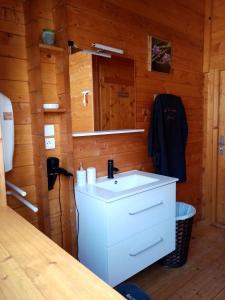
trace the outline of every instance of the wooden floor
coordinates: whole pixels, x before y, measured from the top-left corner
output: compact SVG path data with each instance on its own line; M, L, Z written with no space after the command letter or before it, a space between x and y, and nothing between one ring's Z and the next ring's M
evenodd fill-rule
M201 221L194 225L189 253L188 261L186 265L180 268L174 269L170 269L157 264L150 267L129 279L129 283L135 283L146 291L153 300L161 300L168 299L175 300L179 299L204 300L208 300L212 299L219 300L225 300L225 230L210 226Z

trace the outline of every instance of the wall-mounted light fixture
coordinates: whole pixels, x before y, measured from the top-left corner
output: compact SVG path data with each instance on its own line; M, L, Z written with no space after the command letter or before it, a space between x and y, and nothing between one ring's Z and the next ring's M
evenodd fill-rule
M100 50L96 50L96 51L86 49L77 47L75 43L74 42L74 41L69 40L68 43L68 49L69 55L79 52L83 52L93 55L100 56L108 58L111 58L111 55L108 53L104 53L104 52Z
M112 52L120 54L124 54L124 50L117 48L112 47L98 43L92 43L92 47L96 47L95 48L103 50Z
M82 49L81 52L83 52L94 55L108 58L111 58L111 55L106 53L95 51L84 49Z

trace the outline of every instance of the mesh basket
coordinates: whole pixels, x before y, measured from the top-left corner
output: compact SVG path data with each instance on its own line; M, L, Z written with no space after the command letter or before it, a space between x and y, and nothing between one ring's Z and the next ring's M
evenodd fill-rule
M192 229L193 219L196 212L195 208L192 206L181 202L177 202L176 205L176 249L172 252L163 258L162 258L160 262L164 265L170 267L180 267L186 263L187 259L190 241Z

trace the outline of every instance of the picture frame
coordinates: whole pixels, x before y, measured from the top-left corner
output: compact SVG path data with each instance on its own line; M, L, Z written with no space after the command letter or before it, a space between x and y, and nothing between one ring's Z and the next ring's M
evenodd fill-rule
M154 71L158 72L167 73L167 74L171 72L172 48L171 43L171 42L157 37L149 36L148 37L148 70L150 71Z

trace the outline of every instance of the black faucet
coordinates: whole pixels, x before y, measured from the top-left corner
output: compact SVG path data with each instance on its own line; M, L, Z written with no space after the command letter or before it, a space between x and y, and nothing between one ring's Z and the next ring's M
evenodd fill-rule
M113 166L113 162L114 164L113 160L108 160L108 178L110 179L114 178L114 173L119 171L119 169Z

